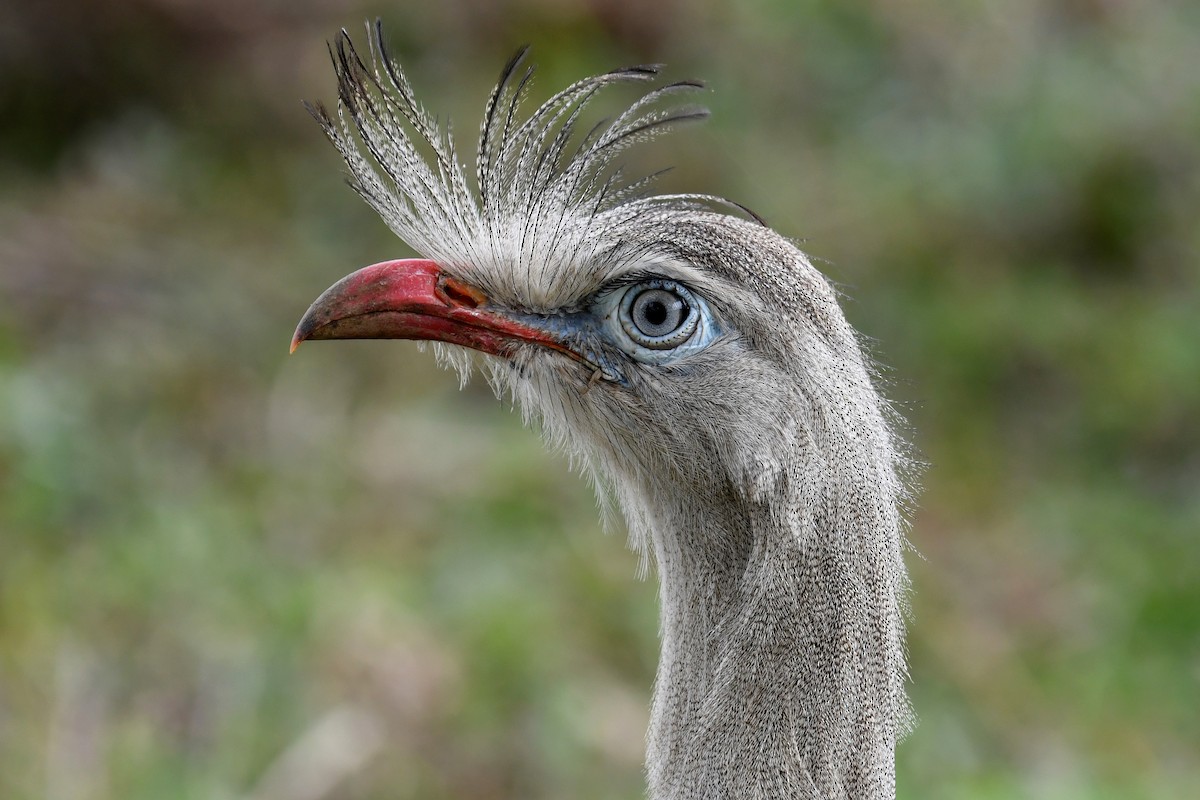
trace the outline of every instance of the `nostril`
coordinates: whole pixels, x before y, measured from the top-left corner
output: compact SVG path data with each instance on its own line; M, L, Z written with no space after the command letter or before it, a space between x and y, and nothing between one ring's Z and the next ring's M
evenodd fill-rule
M485 303L487 299L486 295L478 289L448 276L442 275L439 280L437 286L438 292L449 304L469 308L475 308Z

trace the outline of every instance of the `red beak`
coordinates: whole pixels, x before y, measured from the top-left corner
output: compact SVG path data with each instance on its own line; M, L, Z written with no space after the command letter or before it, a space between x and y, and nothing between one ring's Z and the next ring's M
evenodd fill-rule
M445 275L434 262L420 259L406 259L379 263L350 274L326 290L311 306L300 321L291 343L292 352L306 339L412 339L441 341L461 345L495 355L507 356L518 343L528 342L557 350L582 361L586 360L562 344L548 332L508 317L497 309L489 307L486 295L478 289Z

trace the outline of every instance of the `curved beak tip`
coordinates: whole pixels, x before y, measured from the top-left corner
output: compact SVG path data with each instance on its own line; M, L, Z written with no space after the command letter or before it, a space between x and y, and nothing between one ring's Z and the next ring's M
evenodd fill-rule
M314 328L310 321L311 307L297 326L291 339L289 349L289 355L294 353L301 343L306 340L312 335Z

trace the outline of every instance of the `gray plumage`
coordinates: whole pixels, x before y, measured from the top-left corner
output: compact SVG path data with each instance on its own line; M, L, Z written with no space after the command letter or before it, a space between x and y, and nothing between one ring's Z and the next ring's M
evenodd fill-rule
M624 359L619 377L528 343L503 358L482 358L482 368L498 393L510 395L553 444L571 455L623 512L633 546L655 568L660 582L662 651L654 692L647 761L651 799L894 798L894 747L911 723L905 694L904 611L908 582L903 560L904 459L890 408L876 389L871 367L828 282L791 242L714 196L646 194L648 181L624 179L614 161L625 148L705 112L663 103L698 86L685 82L651 89L614 120L584 132L580 114L598 91L614 84L653 81L658 69L639 67L591 77L568 87L524 119L518 109L532 74L520 55L509 64L485 109L474 176L468 176L450 136L416 102L406 77L385 52L377 26L368 68L343 33L332 50L341 95L336 111L312 110L350 167L352 184L404 241L456 279L480 289L494 306L546 319L578 310L603 289L650 274L679 282L704 297L722 327L713 344L668 364L643 364L609 352L600 359ZM439 357L467 375L473 362L465 349L436 343Z

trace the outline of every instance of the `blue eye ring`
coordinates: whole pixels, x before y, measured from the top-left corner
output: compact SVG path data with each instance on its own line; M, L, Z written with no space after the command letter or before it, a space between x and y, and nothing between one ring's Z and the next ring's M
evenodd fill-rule
M674 281L656 280L641 283L628 287L622 296L618 308L618 318L624 332L636 344L652 350L670 350L678 347L688 341L696 331L700 322L700 309L691 292Z
M645 277L603 291L594 298L590 308L609 341L635 361L650 365L666 365L674 363L709 346L723 334L723 327L701 294L676 280L659 277ZM657 302L660 308L651 308Z

